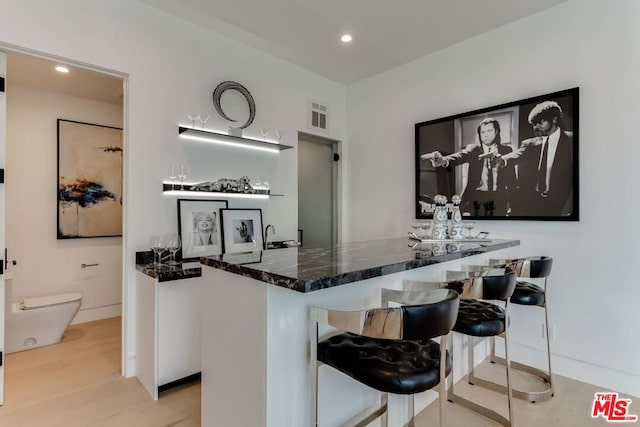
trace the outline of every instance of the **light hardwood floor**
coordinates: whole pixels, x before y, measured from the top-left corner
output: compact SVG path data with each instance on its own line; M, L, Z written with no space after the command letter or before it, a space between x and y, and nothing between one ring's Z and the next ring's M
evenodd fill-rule
M515 424L519 427L591 427L612 425L600 417L595 419L590 416L595 393L612 391L554 374L555 388L555 396L546 402L532 403L513 398ZM454 386L456 394L498 411L506 417L508 413L506 396L483 388L467 384L463 379ZM457 427L494 427L498 424L456 404L447 403L446 426ZM476 371L477 376L505 384L507 379L503 366L491 364L485 361L479 365ZM513 384L523 389L542 390L542 381L535 377L513 370ZM437 400L416 417L416 423L418 427L439 425ZM640 415L640 399L621 394L621 397L632 399L630 414Z
M0 407L0 427L76 427L86 426L159 427L163 426L190 427L200 426L200 384L193 384L165 392L160 400L154 402L135 378L126 379L121 376L121 318L118 317L71 326L60 344L6 355L5 371L5 404Z
M154 402L135 378L126 379L121 376L121 322L120 317L71 326L68 330L62 342L56 345L7 355L5 371L5 404L0 409L0 427L82 427L86 426L125 427L200 427L200 385L196 383L163 393L159 401ZM603 418L591 419L590 411L595 393L604 389L556 375L556 396L549 401L533 404L514 400L518 427L580 427L609 425ZM456 404L447 403L447 427L488 427L498 425ZM506 398L502 395L459 382L456 386L456 392L492 407L499 408L506 414ZM437 402L420 413L417 418L417 427L438 426ZM490 377L498 377L502 374L499 366L482 363L477 374ZM640 399L632 398L631 413L640 415ZM531 380L517 375L513 382L520 384Z

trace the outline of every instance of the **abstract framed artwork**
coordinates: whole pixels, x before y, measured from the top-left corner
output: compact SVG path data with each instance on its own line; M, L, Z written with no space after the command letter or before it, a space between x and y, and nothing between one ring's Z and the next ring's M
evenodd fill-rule
M229 253L252 252L264 250L262 219L262 213L261 209L221 209L222 219L223 249L224 253Z
M434 195L441 194L450 199L456 194L462 197L461 210L465 218L497 220L546 220L579 221L579 163L578 159L579 139L578 113L579 107L579 88L556 92L416 124L415 129L415 213L417 219L432 218Z
M178 259L192 259L204 256L217 255L221 254L223 247L220 222L221 214L221 210L228 208L228 202L225 200L187 199L178 199L178 230L182 243L182 247L178 254Z
M57 119L58 169L58 190L57 239L122 236L122 184L123 150L122 129L118 128L68 120Z

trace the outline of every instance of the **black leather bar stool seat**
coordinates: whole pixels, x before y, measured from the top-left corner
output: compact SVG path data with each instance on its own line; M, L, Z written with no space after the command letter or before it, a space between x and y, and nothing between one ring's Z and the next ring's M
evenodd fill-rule
M396 394L415 394L431 389L439 383L440 379L440 347L437 342L430 340L421 340L417 341L376 339L350 333L342 333L318 343L318 360L367 385L380 391ZM451 357L447 351L446 366L446 375L451 372Z
M428 282L404 281L404 289L416 290L421 288L428 289L435 285L458 292L461 298L458 313L458 317L453 327L454 331L468 336L468 364L470 371L466 378L469 383L473 384L475 362L474 357L474 337L486 338L504 334L505 340L507 391L508 418L496 411L459 395L454 392L453 374L449 375L448 394L448 400L461 405L493 420L505 427L513 427L515 423L512 403L511 370L509 355L508 335L509 327L508 315L509 311L509 302L516 285L516 273L513 269L501 266L481 270L476 274L457 274L455 278L446 282ZM488 300L504 301L504 307L487 301ZM453 347L449 347L453 358Z
M515 289L510 301L515 304L523 305L538 306L543 307L545 304L545 292L541 287L532 283L517 281Z
M364 427L380 417L382 426L388 426L387 408L388 394L411 395L435 388L439 390L440 426L445 427L446 379L452 370L452 357L447 348L448 337L457 317L460 299L456 291L445 289L415 292L387 289L381 289L382 307L353 311L342 311L310 306L310 316L311 358L317 360L315 372L315 404L310 425L318 426L318 369L320 365L327 365L382 393L380 405L364 414L358 414L342 425ZM319 341L319 325L327 325L342 332ZM406 425L412 427L416 425L411 397L409 403L410 420ZM389 308L389 302L401 305ZM432 339L440 337L440 343Z
M551 273L553 262L552 258L545 256L532 256L532 257L508 259L489 259L489 265L466 265L462 267L462 271L447 271L447 280L460 280L461 278L482 275L484 271L499 267L512 268L518 276L514 292L509 299L510 303L533 307L537 306L544 309L544 322L548 368L546 371L521 363L511 361L512 367L538 377L546 384L543 390L534 391L530 390L512 389L513 396L533 403L547 400L555 395L552 377L548 313L548 278ZM475 377L472 370L470 377L470 381L477 385L501 392L507 392L507 387L487 380ZM491 363L506 364L505 359L496 355L495 350L495 336L491 342L491 354L490 359ZM531 279L544 279L544 287L531 282L521 280L522 278ZM461 303L461 312L463 307Z
M505 314L502 308L494 304L479 300L470 300L462 299L460 302L458 317L453 329L454 332L480 337L488 337L498 335L504 332L505 328Z

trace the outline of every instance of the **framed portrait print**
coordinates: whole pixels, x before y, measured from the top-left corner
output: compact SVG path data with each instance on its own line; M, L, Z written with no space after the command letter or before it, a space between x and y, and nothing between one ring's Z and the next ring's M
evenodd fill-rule
M178 199L178 231L182 243L182 247L179 253L179 259L192 259L204 256L217 255L221 254L223 246L221 232L220 220L221 216L220 211L228 206L227 200Z
M122 178L123 152L122 129L118 128L74 121L57 119L58 161L58 182L57 239L84 238L122 236Z
M432 218L435 194L445 195L450 202L453 195L461 195L461 212L465 218L496 220L546 220L579 221L579 163L578 159L579 139L579 88L574 88L415 124L415 210L417 219Z
M263 238L262 215L261 209L221 209L222 221L223 239L224 245L223 249L224 253L233 253L262 251L264 248Z

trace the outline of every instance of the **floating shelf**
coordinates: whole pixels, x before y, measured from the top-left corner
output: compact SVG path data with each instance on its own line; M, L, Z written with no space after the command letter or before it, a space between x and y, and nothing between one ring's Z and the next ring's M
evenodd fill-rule
M282 144L234 136L211 131L197 129L179 126L178 129L178 135L183 138L191 139L201 141L221 144L241 146L248 148L272 152L278 152L282 150L290 149L295 147Z
M205 197L234 198L266 198L280 196L285 196L282 194L274 194L269 191L271 190L258 190L254 193L243 193L221 192L195 191L189 190L188 189L180 190L180 184L173 184L163 183L163 193L167 193L179 195L197 195ZM193 184L189 184L186 188Z

